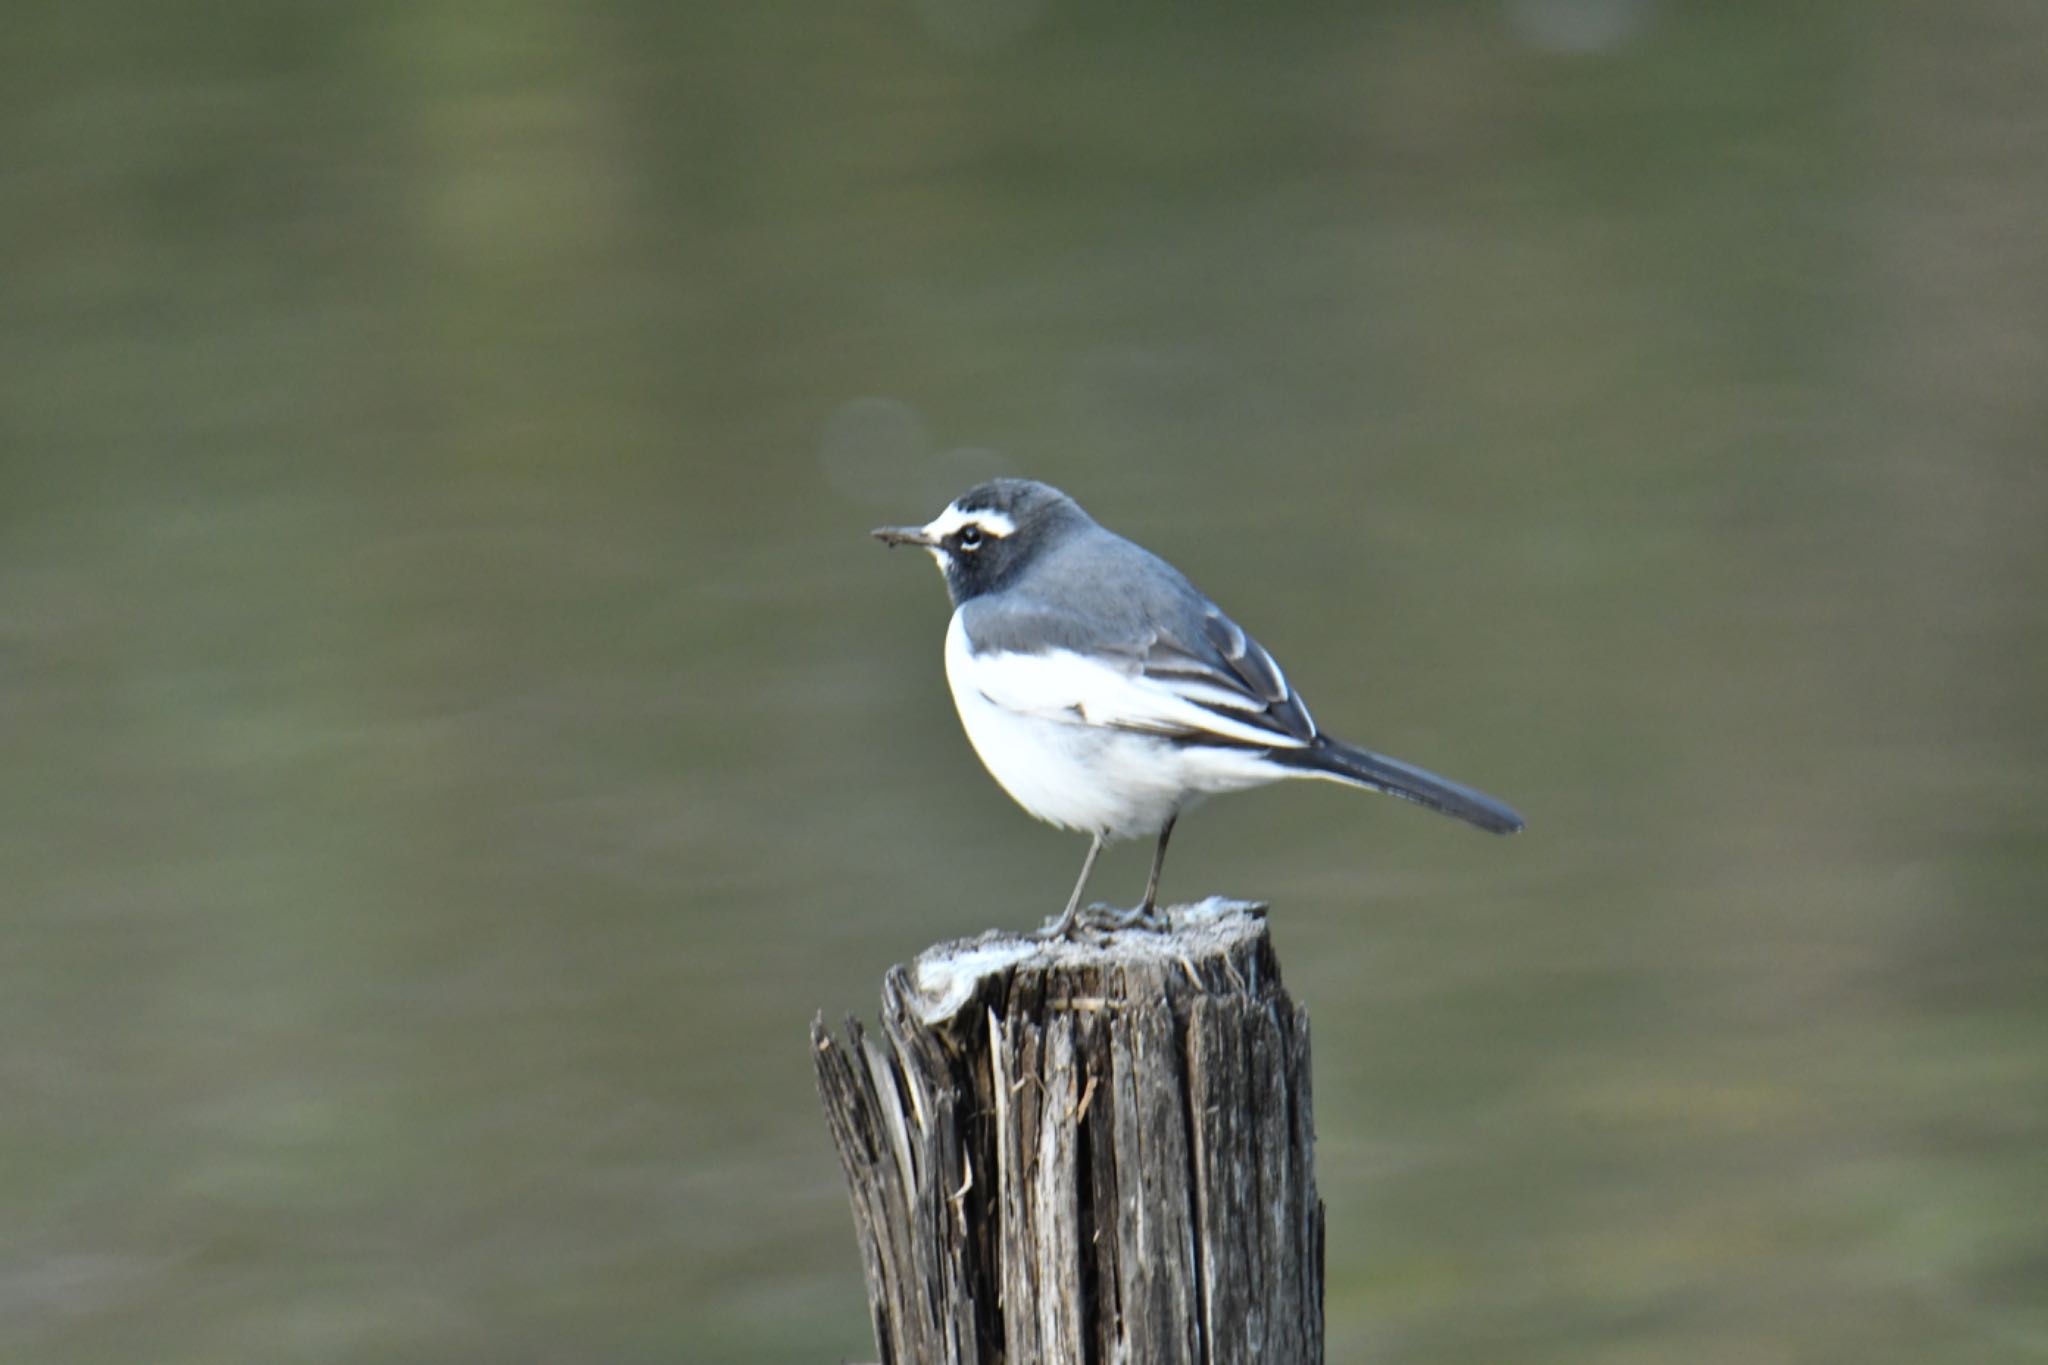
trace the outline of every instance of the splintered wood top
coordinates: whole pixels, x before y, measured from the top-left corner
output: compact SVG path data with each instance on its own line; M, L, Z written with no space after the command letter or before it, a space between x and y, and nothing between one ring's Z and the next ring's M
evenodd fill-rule
M1071 1010L1113 1009L1135 999L1176 1004L1196 995L1236 995L1262 999L1280 987L1279 968L1271 948L1264 905L1213 897L1195 904L1162 908L1167 930L1131 929L1087 933L1075 939L1042 940L1003 929L931 946L906 967L892 970L886 992L923 1026L939 1028L962 1016L977 1017L986 1010L1007 1013L1011 997L1020 992L1043 999L1048 1007Z

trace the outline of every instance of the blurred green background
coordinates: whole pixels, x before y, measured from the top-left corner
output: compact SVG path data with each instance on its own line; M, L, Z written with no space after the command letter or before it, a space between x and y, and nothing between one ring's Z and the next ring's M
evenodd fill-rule
M1398 804L1305 784L1216 802L1183 822L1167 892L1268 897L1292 988L1314 1011L1332 1359L1383 1362L2021 1362L2048 1356L2048 634L2048 10L2034 0L1800 4L1660 0L1084 5L1061 0L290 6L109 0L12 12L0 69L0 1358L11 1362L828 1361L872 1355L850 1217L811 1087L810 1015L871 1012L881 971L932 941L1057 910L1083 843L1025 820L980 771L953 721L939 661L947 607L929 565L866 540L997 471L1042 476L1183 567L1275 650L1329 728L1513 799L1532 829L1501 843ZM1096 890L1135 897L1145 850L1111 856Z

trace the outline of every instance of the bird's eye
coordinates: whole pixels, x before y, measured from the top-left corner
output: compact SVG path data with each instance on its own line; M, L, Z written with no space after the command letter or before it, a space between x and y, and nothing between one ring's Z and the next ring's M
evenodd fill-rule
M957 543L960 549L970 551L978 549L983 542L984 536L980 527L972 523L961 528L957 534Z

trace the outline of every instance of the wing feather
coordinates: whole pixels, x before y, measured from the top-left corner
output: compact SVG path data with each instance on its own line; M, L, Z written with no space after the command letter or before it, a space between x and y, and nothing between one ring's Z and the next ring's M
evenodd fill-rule
M1223 613L1211 607L1201 619L1199 637L1192 631L1175 634L1154 628L1126 640L1063 641L1055 622L1039 617L1028 634L1040 640L1061 640L1054 647L1031 650L1004 647L1009 640L989 639L962 660L970 684L995 706L1051 720L1153 733L1185 743L1267 748L1305 747L1317 734L1314 723L1270 655ZM1013 612L1002 634L1025 634Z

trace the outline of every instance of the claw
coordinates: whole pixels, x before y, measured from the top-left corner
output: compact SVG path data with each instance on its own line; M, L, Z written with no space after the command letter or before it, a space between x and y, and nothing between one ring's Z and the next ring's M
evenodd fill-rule
M1098 903L1089 905L1079 918L1085 921L1086 927L1101 932L1141 929L1151 932L1165 932L1170 926L1168 919L1154 906L1144 905L1123 909Z

